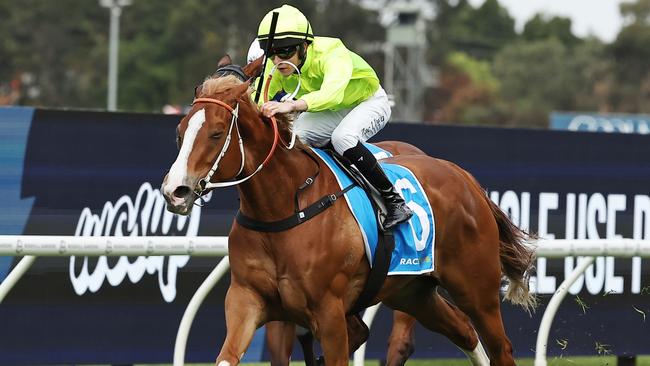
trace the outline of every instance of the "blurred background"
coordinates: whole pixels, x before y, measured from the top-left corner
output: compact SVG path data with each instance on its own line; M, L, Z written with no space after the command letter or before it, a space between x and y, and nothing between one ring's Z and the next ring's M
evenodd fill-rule
M194 86L215 71L218 60L226 53L241 65L263 15L286 2L299 8L308 16L317 35L339 37L375 68L394 103L392 122L375 139L409 141L428 154L462 165L479 180L489 195L520 227L550 240L650 238L650 0L264 0L0 0L0 235L153 236L223 236L229 233L239 203L236 189L225 189L205 206L195 206L191 222L167 212L158 186L177 153L175 134L178 121L192 99ZM216 263L216 259L181 256L144 256L134 257L40 257L0 306L0 365L170 364L179 323L190 299ZM548 351L553 365L648 365L650 349L650 263L647 259L600 257L576 282L558 313L549 337ZM503 302L504 322L518 358L534 356L540 321L548 301L579 262L572 257L554 259L539 257L533 285L542 305L533 316ZM187 347L187 362L213 362L225 337L224 302L228 277L211 292L195 321ZM465 357L448 340L418 327L416 359ZM392 316L384 307L375 321L367 352L369 359L384 359ZM246 355L246 362L269 360L261 328ZM0 255L0 284L23 257ZM597 356L592 364L570 358L580 355ZM576 133L570 130L620 133Z
M243 63L259 21L267 11L286 2L301 9L311 21L317 35L341 37L350 49L360 54L373 65L395 102L393 120L414 122L532 127L548 127L551 111L586 111L600 113L650 113L650 0L570 1L565 12L559 1L439 0L325 0L311 1L209 0L136 0L85 1L2 0L0 9L0 105L101 109L106 107L108 77L110 4L123 5L119 22L119 66L117 108L122 111L179 113L190 100L194 86L214 71L218 58L227 53L238 63Z

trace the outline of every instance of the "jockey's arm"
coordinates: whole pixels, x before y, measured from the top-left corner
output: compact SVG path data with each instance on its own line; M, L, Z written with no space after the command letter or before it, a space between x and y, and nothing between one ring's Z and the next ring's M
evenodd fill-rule
M300 100L289 101L292 105L293 111L299 112L306 111L308 110L308 106L307 102L302 99L298 99Z
M300 112L308 110L308 105L304 100L300 99L301 100L291 100L283 102L270 101L263 104L261 108L262 113L267 117L270 117L278 113L280 114L293 112L295 111Z

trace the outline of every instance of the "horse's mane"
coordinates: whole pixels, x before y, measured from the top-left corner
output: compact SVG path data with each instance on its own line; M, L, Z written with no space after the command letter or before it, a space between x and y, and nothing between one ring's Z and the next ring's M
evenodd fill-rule
M208 96L218 94L225 92L228 90L241 85L243 83L240 79L233 75L226 75L228 76L213 77L209 77L205 79L202 85L202 96ZM249 87L249 94L253 91Z
M223 93L235 87L239 86L244 83L237 77L233 75L215 77L212 76L205 79L202 85L201 96L211 96ZM283 132L291 133L292 123L296 116L295 114L277 114L276 118L279 130ZM249 86L247 93L249 97L247 100L250 104L252 108L259 112L259 106L255 104L252 95L254 89Z

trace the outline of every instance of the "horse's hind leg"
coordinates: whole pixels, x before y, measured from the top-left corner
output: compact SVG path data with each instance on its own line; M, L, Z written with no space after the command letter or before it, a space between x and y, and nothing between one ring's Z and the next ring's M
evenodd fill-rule
M388 349L386 359L386 366L403 366L415 349L414 328L416 323L416 319L409 315L398 310L393 310L393 323L391 332L388 343Z
M472 245L472 254L457 251L457 258L445 257L446 261L445 269L441 273L441 283L449 293L457 306L470 317L479 334L485 343L492 365L511 366L516 364L513 357L512 345L505 332L500 311L500 295L501 275L497 245L493 253L488 252L490 245Z
M348 342L349 352L353 353L362 345L366 342L369 336L369 329L359 314L354 314L346 317L347 330L348 336Z
M431 278L421 277L410 284L406 289L406 293L402 292L389 300L384 301L387 305L405 312L411 315L426 328L445 336L464 352L475 366L487 366L489 362L470 320L463 312L440 296L435 286L431 284ZM414 325L414 319L404 314L394 319L398 322L403 324L397 326L409 331ZM403 365L406 359L402 354L396 352L391 354L389 349L389 356L387 360L387 365Z
M304 360L306 366L317 366L318 362L315 355L314 348L314 339L313 335L310 330L297 326L296 332L298 340L300 344L303 351Z

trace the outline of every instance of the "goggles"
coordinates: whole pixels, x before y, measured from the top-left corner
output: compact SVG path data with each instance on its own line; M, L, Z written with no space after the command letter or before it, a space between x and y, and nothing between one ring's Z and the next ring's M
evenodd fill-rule
M279 57L281 59L287 60L294 56L297 51L299 47L299 45L295 45L291 46L275 48L270 51L269 58L273 58L275 56Z

